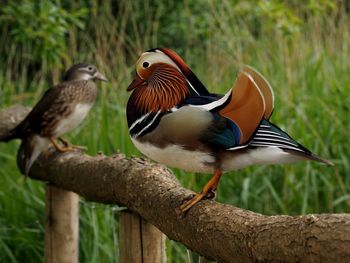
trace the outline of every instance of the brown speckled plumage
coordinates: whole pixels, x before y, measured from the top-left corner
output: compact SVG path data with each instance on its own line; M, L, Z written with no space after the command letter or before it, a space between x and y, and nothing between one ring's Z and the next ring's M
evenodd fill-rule
M46 102L51 104L50 108L43 113L41 119L39 130L41 136L45 136L48 137L52 136L55 129L60 119L69 116L73 112L74 108L78 103L91 104L95 101L97 93L97 89L96 85L93 81L90 80L86 81L77 81L65 82L55 87L57 89L59 89L57 96L52 98L52 101Z
M22 138L33 133L46 137L52 136L58 122L71 114L75 106L79 103L93 104L97 95L97 86L93 80L72 80L70 81L66 81L59 84L46 91L42 98L24 120L15 128L13 136L16 138Z
M32 164L41 152L46 150L51 142L57 150L66 151L74 149L66 145L66 148L62 148L53 140L59 137L75 128L85 117L95 100L97 95L97 87L94 80L106 80L105 76L98 72L95 66L85 63L80 63L71 67L65 74L63 82L47 90L39 101L23 121L8 134L6 138L1 138L1 141L7 141L18 138L23 140L18 153L18 163L20 168L23 173L27 174Z

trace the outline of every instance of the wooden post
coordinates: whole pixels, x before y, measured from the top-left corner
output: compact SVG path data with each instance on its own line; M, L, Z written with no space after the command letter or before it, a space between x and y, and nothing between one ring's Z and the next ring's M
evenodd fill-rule
M120 263L166 263L165 235L153 225L148 223L137 214L129 211L120 211L119 230Z
M45 263L78 263L79 218L79 196L72 192L64 190L53 185L47 185L46 187L45 214L46 218L45 229L45 251L44 253Z

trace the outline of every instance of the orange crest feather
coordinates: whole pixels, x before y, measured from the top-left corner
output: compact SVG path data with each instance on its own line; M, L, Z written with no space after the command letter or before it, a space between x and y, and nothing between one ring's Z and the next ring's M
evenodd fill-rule
M138 110L145 113L150 112L155 112L160 111L164 112L172 108L184 100L189 93L186 82L185 77L175 68L171 66L164 63L159 63L147 80L147 84L139 88L134 91L136 105Z

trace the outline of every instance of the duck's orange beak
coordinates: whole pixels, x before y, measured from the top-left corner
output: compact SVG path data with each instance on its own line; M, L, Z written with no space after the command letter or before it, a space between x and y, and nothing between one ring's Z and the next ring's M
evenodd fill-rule
M145 80L143 80L137 73L135 78L128 87L127 90L127 91L131 91L143 85L147 84Z

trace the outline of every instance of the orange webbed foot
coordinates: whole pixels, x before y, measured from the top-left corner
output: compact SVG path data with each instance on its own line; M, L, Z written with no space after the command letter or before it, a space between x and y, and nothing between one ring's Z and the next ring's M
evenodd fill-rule
M215 198L215 195L218 184L222 174L222 170L216 169L214 175L210 181L206 184L201 192L197 194L192 198L180 206L180 211L183 215L185 213L190 209L196 204L203 199L211 199Z

